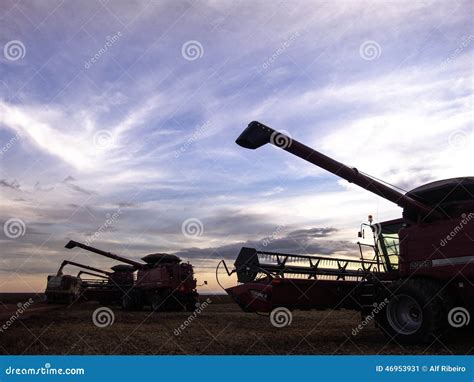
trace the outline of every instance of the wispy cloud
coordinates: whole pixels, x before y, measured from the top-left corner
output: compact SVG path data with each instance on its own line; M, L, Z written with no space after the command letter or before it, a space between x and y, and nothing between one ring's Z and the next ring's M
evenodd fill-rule
M4 187L9 188L16 191L20 190L21 186L16 181L12 181L10 182L4 179L0 179L0 187Z

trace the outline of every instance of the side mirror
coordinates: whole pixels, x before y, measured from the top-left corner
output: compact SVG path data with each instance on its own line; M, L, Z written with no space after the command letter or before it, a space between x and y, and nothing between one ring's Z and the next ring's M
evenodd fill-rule
M360 231L359 230L358 235L359 238L363 238L364 236L362 231Z
M204 281L204 285L208 285L208 282L206 281Z

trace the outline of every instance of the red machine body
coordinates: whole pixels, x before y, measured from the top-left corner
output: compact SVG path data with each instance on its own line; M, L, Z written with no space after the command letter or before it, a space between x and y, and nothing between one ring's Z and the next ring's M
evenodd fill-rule
M280 307L285 307L291 309L309 310L312 309L339 309L343 308L356 310L360 307L355 299L349 298L341 305L341 300L349 295L357 287L358 281L350 281L320 280L316 281L312 280L296 279L276 278L272 280L259 280L255 282L244 283L234 287L227 289L227 293L235 300L244 311L252 312L270 312L274 309Z
M186 293L193 291L196 287L196 281L193 276L193 266L187 263L174 263L170 264L163 264L158 267L145 267L139 269L137 275L136 286L145 290L160 288L167 288L181 292Z
M417 224L401 229L399 233L400 239L400 277L409 277L413 275L420 276L431 277L435 279L446 280L462 276L470 279L474 279L474 254L473 250L474 242L474 213L473 215L473 224L464 226L462 234L454 235L451 239L451 232L455 232L456 228L463 225L462 221L467 219L457 218L426 224ZM448 237L450 237L449 242L443 246L439 244ZM427 243L432 243L436 246L428 246Z
M456 309L466 315L466 324L474 310L474 177L456 178L429 183L404 194L389 185L334 160L259 122L251 122L236 141L243 148L255 149L270 143L363 188L403 207L403 217L395 220L367 225L373 232L374 244L370 246L374 254L368 263L361 248L368 245L359 243L361 257L358 265L345 263L346 259L322 258L312 256L292 255L264 252L243 248L236 261L232 273L226 268L228 274L236 273L240 284L226 290L244 310L268 312L277 307L285 307L290 309L327 308L343 308L359 310L363 315L373 313L374 306L381 307L375 318L386 334L400 342L411 343L423 342L447 329L451 314ZM297 266L291 263L303 259L305 266ZM325 260L327 267L320 266Z

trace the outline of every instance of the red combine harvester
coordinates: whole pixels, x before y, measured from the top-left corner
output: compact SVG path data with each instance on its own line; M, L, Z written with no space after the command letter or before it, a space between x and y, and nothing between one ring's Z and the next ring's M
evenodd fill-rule
M235 142L244 148L255 149L270 143L398 205L404 209L402 218L377 224L369 216L370 227L374 235L373 257L366 259L363 254L363 244L359 243L361 260L353 260L265 252L243 247L235 262L234 269L227 274L236 273L239 285L225 290L245 311L269 312L278 307L293 309L334 309L343 308L361 311L363 317L372 313L378 325L390 337L404 343L420 343L445 331L452 322L454 312L461 312L466 315L464 320L467 325L474 309L474 177L458 178L438 181L421 186L404 194L384 183L332 159L289 137L258 122L251 122ZM359 238L364 235L363 226Z
M198 298L198 294L196 290L196 279L194 279L193 265L181 262L180 258L171 254L161 253L151 254L141 258L146 264L129 259L74 241L69 241L65 247L69 249L77 247L93 252L102 256L117 260L128 265L121 265L111 268L124 267L133 271L137 270L136 280L123 292L121 300L124 310L141 310L145 305L149 305L155 311L182 310L194 311Z

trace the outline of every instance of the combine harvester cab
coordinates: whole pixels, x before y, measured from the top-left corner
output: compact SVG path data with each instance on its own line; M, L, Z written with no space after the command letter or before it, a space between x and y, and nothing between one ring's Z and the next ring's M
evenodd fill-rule
M155 311L184 310L193 311L198 301L198 294L196 290L196 281L192 264L183 263L179 257L171 254L157 253L148 255L142 258L143 263L129 259L71 240L65 247L69 249L78 247L111 259L117 260L125 264L113 267L117 274L119 269L124 272L115 282L120 283L122 292L121 303L124 310L142 310L144 306L150 306ZM136 279L132 274L136 271Z
M108 272L106 279L101 280L95 279L91 279L83 281L84 287L84 292L83 294L86 299L90 301L97 301L102 305L111 305L116 304L120 305L124 294L132 287L134 280L134 267L122 264L118 264L110 268L113 272Z
M351 271L349 264L341 269L341 259L332 260L333 275L327 274L328 270L313 265L320 259L314 257L268 253L245 249L238 257L233 271L227 273L237 273L240 285L226 290L244 309L268 311L278 306L293 308L327 308L342 307L360 310L365 315L374 313L374 306L379 308L373 318L388 336L400 342L409 343L424 342L440 334L453 325L453 320L461 316L467 326L474 311L474 177L455 178L429 183L406 193L401 192L393 186L345 165L259 122L251 122L235 142L241 146L250 149L256 149L269 143L305 160L400 206L403 210L402 218L372 226L375 239L374 248L376 266L367 269L362 258L358 270ZM305 288L298 292L295 274L306 275ZM302 269L296 269L287 262L292 259L302 259L307 265ZM262 256L274 257L271 265L260 260ZM324 277L333 277L325 282Z

